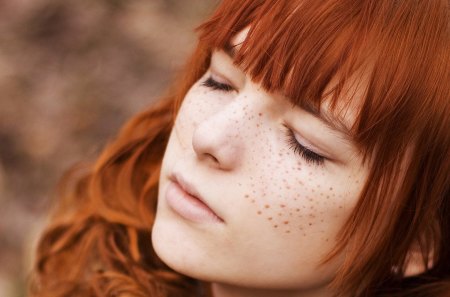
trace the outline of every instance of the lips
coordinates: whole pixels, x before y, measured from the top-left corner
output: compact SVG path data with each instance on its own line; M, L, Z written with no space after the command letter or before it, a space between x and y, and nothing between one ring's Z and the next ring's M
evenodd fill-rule
M187 181L179 174L174 174L169 177L170 181L166 191L166 200L170 208L182 217L186 219L197 223L216 222L224 222L210 207L205 201L193 185Z

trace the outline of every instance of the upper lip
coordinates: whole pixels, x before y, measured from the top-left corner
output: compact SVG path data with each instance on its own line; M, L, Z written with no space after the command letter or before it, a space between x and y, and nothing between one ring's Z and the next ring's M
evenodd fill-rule
M210 206L203 198L202 196L197 190L195 186L184 178L181 174L177 173L173 173L169 178L171 181L175 182L186 192L190 195L193 196L199 200L211 209L211 210L219 219L223 221L223 220Z

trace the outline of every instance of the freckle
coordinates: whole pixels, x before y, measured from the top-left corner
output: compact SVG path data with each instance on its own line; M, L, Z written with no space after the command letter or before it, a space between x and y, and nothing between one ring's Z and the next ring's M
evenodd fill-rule
M252 199L251 202L254 203L255 203L255 199Z
M272 226L275 228L276 228L279 226L277 225Z
M286 233L290 233L290 230L287 230Z
M333 190L333 187L330 187L329 190Z
M263 116L262 115L261 111L260 113L258 113L259 116Z
M286 225L290 222L288 221L287 221L282 222Z
M249 198L249 195L247 194L246 193L245 198Z
M328 199L331 197L328 195L325 197Z
M271 217L269 217L268 220L270 221L274 218Z
M284 204L280 204L280 207L283 208L286 206Z
M301 210L298 208L296 208L296 211L299 212Z
M309 226L312 226L312 223L309 223Z
M263 213L260 211L258 211L257 214L260 215Z
M282 213L278 213L278 216L282 216Z
M271 207L270 206L266 204L264 207L267 209Z

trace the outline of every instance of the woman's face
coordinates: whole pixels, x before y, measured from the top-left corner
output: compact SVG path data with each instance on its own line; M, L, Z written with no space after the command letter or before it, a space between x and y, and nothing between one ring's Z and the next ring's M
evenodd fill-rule
M337 234L355 205L367 176L367 168L362 163L360 154L342 127L337 127L298 107L293 107L288 100L279 94L267 93L234 65L230 53L218 51L213 53L210 68L199 81L195 83L187 94L181 107L164 156L160 180L157 214L153 230L153 245L160 258L173 269L189 276L219 284L239 287L309 292L320 290L331 280L341 262L341 256L321 266L320 262L335 245ZM347 112L340 120L351 125L351 113Z

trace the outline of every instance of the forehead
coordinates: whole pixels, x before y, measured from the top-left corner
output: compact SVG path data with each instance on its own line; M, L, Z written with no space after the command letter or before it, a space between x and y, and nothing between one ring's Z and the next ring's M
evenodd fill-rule
M228 53L232 56L234 57L235 53L235 51L239 51L239 50L241 46L244 42L245 41L250 30L250 26L247 26L232 37L228 44L225 48Z

